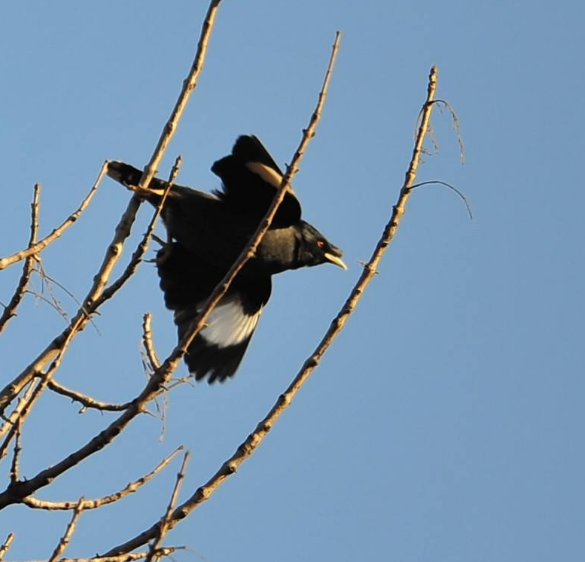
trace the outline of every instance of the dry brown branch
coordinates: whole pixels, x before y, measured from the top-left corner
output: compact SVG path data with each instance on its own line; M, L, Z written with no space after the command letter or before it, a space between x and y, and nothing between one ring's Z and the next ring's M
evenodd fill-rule
M29 480L12 483L4 492L0 493L0 509L18 502L46 485L84 459L111 443L138 414L145 412L148 404L168 382L190 344L202 327L209 313L226 292L233 279L246 262L254 253L262 237L269 227L279 205L283 199L294 175L298 170L299 163L308 143L315 133L327 91L340 40L340 34L338 31L318 102L308 127L304 130L302 139L269 209L248 244L218 286L214 290L191 328L160 367L154 373L141 393L134 399L123 413L107 427L82 447L54 465L40 472ZM48 372L40 387L53 375ZM60 360L60 356L55 359L54 365Z
M376 274L378 265L386 249L394 237L403 215L412 189L432 111L437 81L437 70L434 66L430 72L426 99L420 126L417 135L411 160L396 204L372 255L348 298L312 355L306 360L298 374L267 415L230 458L224 462L219 469L206 484L197 489L194 494L175 510L168 525L172 528L211 496L214 491L230 476L236 472L238 468L254 451L271 429L275 422L289 405L298 391L319 363L321 358L345 324L349 316L355 308L368 284ZM159 522L132 539L111 549L106 555L116 555L131 551L145 544L158 535Z
M19 422L22 412L27 405L34 391L36 386L34 383L30 383L18 401L17 405L7 418L3 418L5 422L0 429L0 437L2 437L12 429ZM12 439L15 435L15 433L11 433L2 444L0 447L0 459L2 459L5 455Z
M13 458L10 471L10 478L11 482L15 482L19 479L20 458L20 454L22 450L21 445L21 423L20 418L17 422L16 426L14 443Z
M203 67L210 37L214 25L215 19L221 0L211 0L203 25L200 36L195 57L188 76L183 83L183 87L170 117L168 121L164 127L154 152L149 162L146 167L139 183L139 187L146 188L156 173L161 160L172 137L193 90L196 88L198 79Z
M0 391L0 415L37 373L42 371L47 363L64 351L63 345L71 336L84 329L89 318L105 300L109 299L122 285L125 279L124 275L105 292L104 289L115 265L121 254L124 243L129 234L140 204L139 198L135 196L130 201L115 230L114 237L107 250L100 269L94 278L94 282L82 306L67 328L51 342L39 356L17 377ZM181 117L190 95L194 89L202 69L208 44L216 14L221 0L211 0L202 31L194 61L189 73L183 84L183 88L170 118L164 128L160 139L140 182L141 187L147 188ZM96 189L100 182L107 166L107 161L102 168L95 185Z
M119 404L109 403L98 400L92 397L70 389L52 379L47 384L48 388L56 393L67 397L74 401L79 402L83 406L79 413L83 413L85 409L89 408L104 411L108 411L117 412L125 410L128 406L130 402Z
M23 503L31 508L51 511L58 510L69 510L76 509L80 503L83 510L90 510L99 508L105 505L113 503L135 492L159 473L168 465L183 448L182 446L176 449L155 467L152 471L135 481L131 482L123 489L115 493L96 499L86 499L75 501L65 501L59 502L43 500L38 499L31 496L24 498Z
M126 282L137 270L147 250L157 222L167 197L172 187L174 180L178 173L182 160L181 156L178 156L173 167L164 193L159 202L147 229L124 271L117 280L110 284L94 302L93 306L97 308L112 297Z
M0 562L2 561L5 555L9 549L15 537L14 533L9 533L9 534L4 542L0 548Z
M69 523L63 536L56 547L53 553L48 562L55 562L61 557L63 553L66 549L69 543L71 537L75 530L76 525L79 518L83 510L83 498L80 498L77 506L74 511L71 519Z
M151 324L152 318L151 313L146 313L143 318L143 337L142 341L144 349L152 371L157 370L160 366L160 361L153 345Z
M135 562L143 559L147 557L150 551L143 551L145 552L132 553L115 556L104 556L102 557L98 556L90 558L60 558L57 562ZM169 556L178 550L184 549L184 547L164 547L157 552L157 556L160 557ZM45 560L33 560L27 562L48 562Z
M41 372L45 366L62 351L64 342L67 341L71 334L76 332L84 327L88 317L86 309L82 306L67 328L49 344L45 350L17 377L0 391L0 415L3 415L6 408L22 391L37 373ZM106 167L106 163L104 163L92 188L95 193L105 173ZM91 298L96 287L96 282L90 292L87 301ZM111 249L114 244L109 247Z
M171 497L164 516L163 517L160 522L157 535L153 541L149 550L149 554L146 560L150 562L159 560L159 556L157 556L157 552L159 552L161 543L170 528L170 522L177 500L181 485L185 475L190 456L188 450L184 456L182 464L178 473Z
M37 254L61 236L68 228L74 224L89 205L99 186L99 182L96 182L92 187L76 211L69 216L61 225L56 228L46 237L25 249L14 254L0 259L0 271L11 265L20 261L30 256Z
M33 270L36 257L35 255L31 255L26 258L21 276L18 284L12 297L0 318L0 334L10 319L16 316L16 311L26 291ZM40 194L41 186L38 182L34 187L33 200L31 204L31 218L30 235L28 247L30 249L37 241L39 222Z

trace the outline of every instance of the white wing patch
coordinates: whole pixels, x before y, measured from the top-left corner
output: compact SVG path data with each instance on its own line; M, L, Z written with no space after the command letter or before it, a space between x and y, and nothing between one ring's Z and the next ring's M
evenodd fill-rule
M262 180L276 188L278 188L282 180L282 176L275 170L261 163L257 162L249 162L244 165L252 172L258 175Z
M249 315L244 312L241 301L236 297L225 302L220 302L211 312L206 321L206 326L199 334L210 344L214 344L221 348L237 345L243 342L250 337L258 322L262 309L261 307L255 315Z

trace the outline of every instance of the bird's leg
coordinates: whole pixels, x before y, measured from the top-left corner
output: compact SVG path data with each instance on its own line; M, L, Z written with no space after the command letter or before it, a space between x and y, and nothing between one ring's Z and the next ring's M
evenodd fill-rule
M152 239L159 244L160 244L161 248L157 253L156 258L150 261L160 265L165 262L169 258L171 250L172 243L173 242L169 234L166 241L162 240L161 238L154 234L152 234Z

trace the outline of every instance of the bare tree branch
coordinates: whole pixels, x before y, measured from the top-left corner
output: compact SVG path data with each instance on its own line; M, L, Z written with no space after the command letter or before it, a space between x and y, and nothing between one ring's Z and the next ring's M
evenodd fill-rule
M49 235L38 242L29 246L29 247L14 254L0 259L0 271L11 265L20 261L30 256L37 254L58 238L71 226L78 220L80 216L89 205L99 186L99 182L96 182L92 187L87 195L81 203L78 209L73 213L58 227L53 230Z
M151 313L146 313L143 318L143 337L142 341L144 349L146 353L147 358L153 371L160 367L160 361L156 352L152 339L152 332L151 325L152 317Z
M23 389L30 380L50 361L64 351L63 345L71 336L84 329L89 318L105 300L109 299L123 284L120 280L106 291L104 289L114 267L121 254L124 243L129 234L141 201L134 195L115 230L114 238L107 249L106 254L83 305L71 322L68 328L53 340L47 347L26 369L0 392L0 415L2 415L6 407ZM194 61L171 116L164 128L161 137L141 180L140 187L147 188L173 135L190 95L195 88L202 69L208 44L216 14L221 0L211 0L203 26ZM105 172L107 161L102 168L95 185L96 190Z
M0 548L0 562L2 561L5 555L9 549L15 537L14 533L9 533L9 534L4 542Z
M150 551L145 551L143 552L133 553L116 556L106 556L102 557L98 556L90 558L60 558L57 562L135 562L143 559L147 557ZM183 550L185 547L164 547L157 552L157 556L162 557L169 556L178 550ZM29 562L48 562L45 560L34 560Z
M149 473L137 480L129 483L125 488L115 493L96 499L86 499L74 501L66 501L58 502L38 499L31 496L24 498L23 503L29 507L36 509L41 509L50 511L59 510L70 510L75 509L81 504L82 510L90 510L99 508L105 505L113 503L135 492L159 473L168 465L184 447L180 446L164 459Z
M80 498L77 506L74 511L70 522L66 529L65 533L59 542L54 551L48 562L55 562L61 557L63 553L66 549L69 543L71 537L75 530L77 522L83 510L83 498Z
M74 401L79 402L83 406L81 412L88 408L95 409L102 411L108 411L117 412L125 410L128 406L130 402L119 404L109 403L98 400L88 395L70 389L52 379L47 384L48 388L56 393L67 397Z
M19 479L20 461L20 454L22 450L20 441L21 439L21 423L19 418L16 425L15 440L13 454L13 460L11 465L10 474L10 478L11 482L15 482Z
M0 318L0 334L10 319L16 316L16 311L26 291L34 266L34 262L37 256L31 255L26 258L22 273L14 294ZM31 206L31 218L30 235L28 247L30 249L37 242L37 238L39 225L39 213L41 184L37 183L34 188L33 200Z
M146 560L149 562L160 560L157 554L160 550L160 545L166 534L171 527L169 522L170 522L176 503L183 479L185 475L188 462L190 456L188 450L184 456L182 464L177 476L175 485L165 514L160 522L157 535L151 545L148 556Z
M11 429L19 422L22 412L27 405L36 387L35 383L31 382L19 399L17 405L7 418L3 417L5 422L0 429L0 437L4 436ZM15 436L11 434L0 447L0 459L4 458L12 438Z

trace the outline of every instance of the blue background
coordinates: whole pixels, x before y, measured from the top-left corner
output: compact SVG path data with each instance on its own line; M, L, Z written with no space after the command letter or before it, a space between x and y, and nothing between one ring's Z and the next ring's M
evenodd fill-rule
M432 125L438 149L430 142L417 181L436 179L453 183L468 196L476 217L470 222L460 201L446 188L430 186L414 192L397 237L358 308L314 375L253 457L212 498L172 532L166 543L190 546L173 559L210 561L387 560L413 561L584 560L583 339L583 190L581 172L583 108L583 7L579 2L513 1L465 1L223 1L203 74L160 170L166 176L177 153L185 158L178 181L204 189L219 187L209 165L228 152L238 133L259 134L279 163L289 162L313 110L336 30L344 36L324 115L294 183L307 219L344 250L349 273L327 265L276 277L273 294L237 378L222 386L183 386L170 394L162 438L160 418L143 415L112 445L38 493L39 498L58 500L105 496L146 472L179 443L193 452L182 499L207 480L253 429L313 349L359 275L395 202L411 154L416 117L424 99L430 66L439 66L439 97L450 101L459 116L466 152L463 166L449 113L435 112ZM7 255L26 245L33 183L42 182L41 233L46 234L79 204L105 159L123 159L142 167L150 156L192 60L207 3L187 1L3 1L0 20L0 148L1 160L0 255ZM164 309L154 267L148 263L74 342L56 379L102 400L126 401L145 384L139 349L142 313L153 312L156 347L162 357L176 344L171 314ZM46 271L81 300L86 293L130 194L107 179L82 219L42 255ZM22 474L30 477L80 446L112 420L112 414L86 413L63 397L46 394L23 428ZM67 555L89 557L141 532L163 514L178 468L177 461L153 482L122 502L82 516ZM3 384L13 378L66 324L47 303L29 296L19 314L0 339ZM17 533L8 560L48 559L71 514L36 512L13 505L0 514L0 531ZM0 275L0 300L8 302L21 267L15 266ZM145 204L124 255L127 259L152 213ZM77 304L57 287L54 294L72 315Z

